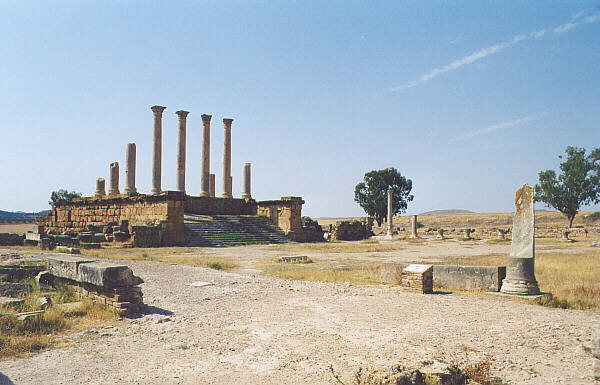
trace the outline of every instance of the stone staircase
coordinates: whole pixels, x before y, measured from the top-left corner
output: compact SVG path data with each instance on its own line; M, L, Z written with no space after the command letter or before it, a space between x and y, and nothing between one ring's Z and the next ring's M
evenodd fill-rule
M232 246L246 244L276 244L285 243L289 241L285 234L278 227L273 225L267 218L257 216L223 215L210 216L191 214L185 214L184 221L185 227L189 234L189 241L188 246L197 247Z

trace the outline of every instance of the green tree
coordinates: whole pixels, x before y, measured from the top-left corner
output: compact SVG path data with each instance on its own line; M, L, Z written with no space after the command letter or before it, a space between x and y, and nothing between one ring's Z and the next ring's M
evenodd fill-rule
M82 196L82 194L74 191L70 192L64 189L60 189L57 191L53 191L50 198L49 203L53 208L58 204L66 203L70 202L74 198L78 198Z
M414 197L410 193L412 189L412 181L401 175L399 171L394 168L388 168L381 170L374 170L369 172L364 175L364 182L358 183L354 190L355 200L369 216L374 218L379 226L387 219L387 189L393 190L393 215L406 211L408 202L412 201Z
M557 176L554 170L540 171L539 176L539 183L535 187L535 200L546 203L547 207L552 207L564 214L568 219L571 228L573 221L581 206L600 202L600 148L595 149L586 157L586 149L569 146L565 150L566 160L560 164L561 174ZM558 157L563 160L563 155Z

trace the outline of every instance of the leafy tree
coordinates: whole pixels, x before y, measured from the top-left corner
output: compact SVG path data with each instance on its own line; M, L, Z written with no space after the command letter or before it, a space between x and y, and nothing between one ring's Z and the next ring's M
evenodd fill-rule
M74 198L78 198L82 196L82 194L74 191L70 192L64 189L60 189L57 191L53 191L50 198L49 203L53 208L58 204L66 203L70 202Z
M600 148L595 149L586 157L586 149L569 146L566 150L566 160L560 164L561 174L557 176L554 170L540 171L539 176L539 183L535 187L535 200L546 203L547 207L552 207L564 214L568 219L570 228L581 205L600 202ZM563 160L563 155L558 157Z
M358 183L355 188L355 200L363 209L367 214L375 219L379 227L387 217L387 190L391 188L393 199L393 215L405 212L407 207L408 202L412 201L414 197L410 194L412 187L412 181L401 175L399 171L394 168L388 168L381 170L374 170L369 172L364 175L364 182Z

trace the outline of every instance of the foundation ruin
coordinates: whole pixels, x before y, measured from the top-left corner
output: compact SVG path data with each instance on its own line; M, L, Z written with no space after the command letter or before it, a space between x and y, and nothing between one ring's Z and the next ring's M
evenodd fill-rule
M198 196L188 195L185 187L187 111L178 111L178 143L176 176L177 188L173 191L163 190L161 182L162 162L162 117L166 107L153 105L153 137L152 186L149 194L140 193L135 185L136 163L136 143L128 143L126 147L126 185L122 193L119 184L119 162L110 163L110 188L107 195L104 178L97 178L95 195L88 197L76 198L68 202L59 202L46 217L39 217L36 222L43 227L43 234L70 238L71 244L87 238L108 241L129 241L135 246L186 246L190 240L190 232L186 224L186 217L191 216L212 220L214 216L250 216L266 218L276 231L282 232L288 240L303 241L310 239L310 235L305 233L302 226L301 211L304 202L301 197L288 196L277 200L257 201L251 195L251 163L243 163L243 191L241 199L233 197L231 170L231 134L233 119L223 119L224 129L223 175L221 197L215 197L215 174L210 171L210 127L211 115L201 115L203 136L202 147L201 190Z

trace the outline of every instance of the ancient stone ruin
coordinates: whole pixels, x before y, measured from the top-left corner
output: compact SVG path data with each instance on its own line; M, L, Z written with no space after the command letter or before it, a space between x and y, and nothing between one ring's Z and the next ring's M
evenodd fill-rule
M501 292L506 294L525 295L536 295L540 293L534 272L535 244L535 227L534 204L534 188L525 184L516 191L515 201L516 211L514 217L512 235L511 250L508 260L506 277L503 281Z
M185 187L187 111L177 111L178 121L177 166L176 173L177 191L164 191L161 183L162 161L162 117L166 107L153 105L153 137L152 188L150 194L141 194L136 187L136 143L127 143L126 150L125 188L121 191L119 184L119 162L110 163L109 176L110 187L106 194L105 178L97 178L95 196L76 198L69 202L59 202L46 217L37 218L37 224L43 227L34 235L30 235L30 241L71 245L104 242L128 242L139 247L187 245L191 236L198 237L202 231L190 232L190 225L186 219L189 215L200 216L216 225L215 216L237 216L242 223L246 215L266 218L272 228L265 225L260 228L262 233L272 232L277 239L277 232L287 239L299 241L315 240L315 232L302 226L301 211L304 201L299 197L283 197L277 200L257 201L251 197L251 163L243 163L243 191L241 199L233 197L231 170L231 136L233 119L223 119L224 131L224 147L222 169L222 197L215 197L215 174L210 173L210 131L211 115L201 115L203 128L201 190L198 196L188 194ZM261 242L268 242L269 237L255 237ZM246 237L242 243L252 243L252 237Z

